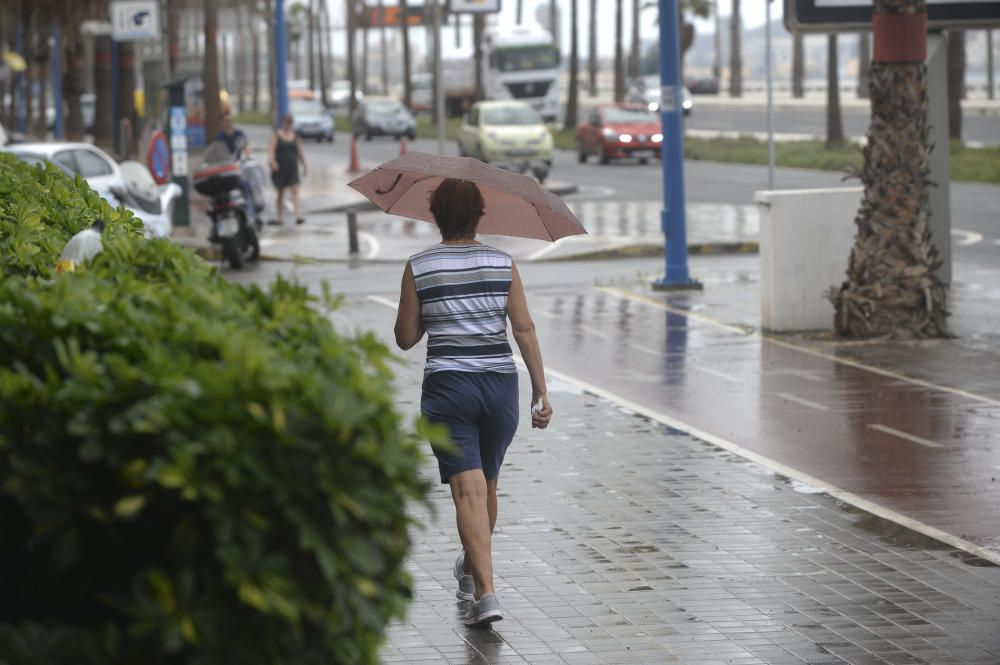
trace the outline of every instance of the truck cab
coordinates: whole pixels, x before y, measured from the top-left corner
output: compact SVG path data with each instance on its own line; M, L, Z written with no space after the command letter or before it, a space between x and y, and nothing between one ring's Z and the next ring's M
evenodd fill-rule
M483 38L484 91L489 100L517 100L529 103L540 113L546 122L554 122L559 114L560 97L559 84L559 54L552 37L548 31L536 25L519 25L511 29L491 28L485 31Z

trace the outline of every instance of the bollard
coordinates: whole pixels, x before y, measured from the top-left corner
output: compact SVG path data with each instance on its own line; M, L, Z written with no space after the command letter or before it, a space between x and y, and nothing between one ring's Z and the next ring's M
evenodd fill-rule
M359 254L359 250L357 226L357 212L352 210L347 212L348 233L349 245L349 254L355 256Z
M357 135L352 135L350 150L350 163L348 171L350 173L357 173L361 170L359 161L357 143Z

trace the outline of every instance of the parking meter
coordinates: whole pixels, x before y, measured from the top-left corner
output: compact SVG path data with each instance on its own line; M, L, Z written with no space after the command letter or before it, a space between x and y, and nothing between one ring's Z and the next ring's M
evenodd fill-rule
M180 187L182 192L174 206L172 222L174 226L190 226L188 148L187 137L187 112L185 98L185 77L165 84L164 86L168 91L168 114L167 131L170 148L172 181Z

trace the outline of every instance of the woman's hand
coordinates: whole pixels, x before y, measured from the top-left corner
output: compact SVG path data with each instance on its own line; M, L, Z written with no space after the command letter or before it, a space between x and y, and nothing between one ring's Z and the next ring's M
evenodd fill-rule
M533 391L531 406L532 428L546 429L553 414L553 411L546 394L541 394ZM541 404L540 408L534 408L540 402Z
M269 166L271 171L273 172L278 171L278 164L276 160L272 158L269 162Z

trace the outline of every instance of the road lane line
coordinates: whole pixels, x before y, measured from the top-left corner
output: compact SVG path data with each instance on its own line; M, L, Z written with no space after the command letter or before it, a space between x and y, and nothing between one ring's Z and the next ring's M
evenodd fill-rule
M694 370L713 375L733 383L743 384L747 381L739 377L717 370L706 367L694 366ZM630 348L633 348L630 344Z
M786 392L777 392L776 395L786 400L820 411L830 411L830 407L808 400Z
M982 242L983 236L981 233L959 229L952 229L951 234L959 238L955 241L958 246L970 246Z
M879 424L868 424L867 428L901 438L920 445L933 448L944 448L947 446L919 437L915 436L887 426Z
M648 408L619 395L549 367L544 371L551 376L648 418L768 468L782 475L822 489L833 497L864 511L893 522L985 560L1000 565L1000 554L863 498L852 493L718 436L709 433L670 416ZM398 304L385 298L368 295L369 300L396 310ZM514 359L522 368L526 366L522 358L515 352Z
M768 335L764 335L758 330L746 327L740 327L718 321L706 315L675 307L653 298L615 287L595 287L607 293L677 314L746 336L756 336L767 342L836 363L856 368L922 387L949 393L988 404L1000 406L1000 400L972 393L961 389L940 385L855 361L847 358L839 357L823 351L784 341ZM1000 239L993 241L1000 246Z

